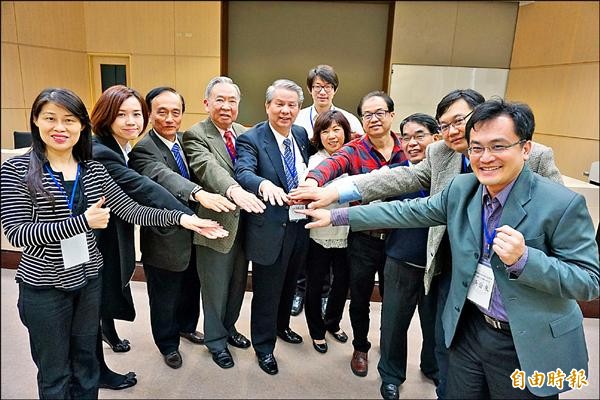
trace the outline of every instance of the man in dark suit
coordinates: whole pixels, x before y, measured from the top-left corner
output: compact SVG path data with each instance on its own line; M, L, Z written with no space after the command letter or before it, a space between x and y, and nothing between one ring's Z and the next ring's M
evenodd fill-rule
M252 277L253 295L251 309L251 339L258 358L259 367L269 374L277 374L278 367L273 353L277 336L288 343L301 343L303 338L289 328L291 306L299 267L304 263L308 249L308 233L304 228L305 220L300 218L288 204L287 193L296 186L307 165L309 144L306 129L293 125L303 101L302 89L294 82L282 79L276 81L267 89L265 106L268 120L258 124L239 138L237 150L238 160L235 167L236 179L243 188L263 198L267 204L264 214L248 214L245 226L245 247L247 256L252 262Z
M227 347L228 343L236 348L248 348L251 342L242 334L238 332L235 326L240 313L247 281L248 263L242 247L243 230L241 224L241 209L226 213L217 213L209 209L198 207L197 212L201 218L208 218L218 221L230 233L227 237L216 240L208 240L200 235L195 235L196 265L201 282L207 282L203 286L201 295L204 314L205 344L211 353L214 361L221 368L233 367L234 361ZM193 178L206 189L227 197L242 209L248 212L262 212L266 206L255 195L244 190L234 179L234 165L237 159L236 146L237 138L246 131L245 127L235 122L237 117L240 98L240 89L229 77L215 77L207 85L204 102L209 117L191 127L183 136L184 150L188 157L190 170Z
M195 330L199 318L200 284L196 271L191 232L181 228L142 227L140 244L149 298L151 323L153 338L167 365L173 368L178 368L183 364L179 348L180 335L197 344L201 344L205 341L203 335ZM207 192L190 180L189 172L181 146L181 136L178 132L184 110L184 101L181 95L170 87L158 87L150 91L146 97L152 128L136 145L129 154L129 166L141 174L147 176L165 188L183 204L191 206L195 202L219 212L225 212L235 209L234 205L220 195Z

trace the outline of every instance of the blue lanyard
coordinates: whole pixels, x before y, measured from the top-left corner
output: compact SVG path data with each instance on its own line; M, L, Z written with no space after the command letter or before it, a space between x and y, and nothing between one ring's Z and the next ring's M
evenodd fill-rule
M70 199L68 198L67 194L54 175L51 170L46 163L44 166L46 170L50 175L53 181L56 186L64 195L68 202L67 206L68 206L71 215L72 217L72 212L74 199L78 183L80 172L80 165L78 162L77 166L77 170L75 179Z
M314 106L311 106L310 111L309 119L311 124L311 126L313 129L314 131L314 124L312 118L312 114Z
M488 227L487 222L485 216L485 205L483 205L482 212L482 218L483 228L486 244L484 255L484 257L488 259L490 258L491 248L492 244L497 232L496 231L500 222L499 218L498 221L491 234L488 231Z
M463 153L462 157L463 165L463 172L466 173L467 173L468 170L467 169L469 166L469 164L466 156Z
M281 154L281 157L287 168L289 172L292 176L297 176L297 172L295 164L296 160L296 156L294 144L294 140L290 138L291 146L291 150L293 157L293 164L291 167L288 163L284 156L284 154Z

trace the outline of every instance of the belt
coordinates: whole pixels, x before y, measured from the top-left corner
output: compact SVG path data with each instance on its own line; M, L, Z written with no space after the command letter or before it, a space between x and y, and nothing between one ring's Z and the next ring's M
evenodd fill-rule
M493 328L499 330L510 331L510 327L509 323L501 321L495 318L494 318L482 313L482 314L484 318L485 322Z
M360 231L359 233L375 238L379 240L385 240L387 236L387 232L379 230L369 230L367 231Z

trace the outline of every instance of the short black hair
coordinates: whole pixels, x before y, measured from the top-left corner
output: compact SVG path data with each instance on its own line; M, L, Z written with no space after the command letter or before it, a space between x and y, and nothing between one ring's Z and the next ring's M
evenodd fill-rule
M516 135L522 140L532 140L533 135L535 128L535 121L533 113L530 107L526 103L508 102L500 98L493 98L477 106L474 110L469 120L466 125L465 132L465 138L469 143L471 129L477 130L477 125L483 122L491 120L503 115L507 116L513 121Z
M335 71L331 66L327 65L319 65L309 70L307 78L307 86L310 92L314 81L317 77L330 84L334 86L334 90L337 90L339 83L338 77Z
M439 118L449 109L452 104L461 99L468 103L471 108L473 109L478 105L484 102L485 98L478 92L472 89L456 89L444 96L437 106L435 119L439 121Z
M347 119L340 110L330 110L319 115L314 124L313 131L313 135L311 139L311 143L317 150L324 149L320 133L329 128L334 121L344 130L344 144L351 140L351 126Z
M152 100L156 97L162 93L166 91L171 92L179 96L181 100L182 104L182 114L185 113L185 101L182 95L173 88L166 86L160 86L162 87L157 87L150 90L146 95L145 100L149 114L152 110Z
M362 117L362 106L365 101L370 98L375 97L381 97L385 101L388 108L387 112L394 112L394 103L391 97L386 93L382 91L371 91L361 99L357 107L357 112L358 116Z
M404 125L409 122L414 122L419 124L427 128L431 134L435 134L439 133L440 128L437 122L434 118L429 115L421 113L416 113L410 115L402 120L400 124L400 133L402 136Z

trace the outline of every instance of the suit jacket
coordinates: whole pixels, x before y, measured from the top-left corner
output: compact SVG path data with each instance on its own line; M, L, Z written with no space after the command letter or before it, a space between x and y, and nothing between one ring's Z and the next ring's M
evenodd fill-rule
M150 130L133 148L129 155L129 166L140 174L148 177L166 189L185 206L190 206L189 196L196 185L182 176L172 153L154 130ZM151 266L175 272L182 272L188 268L191 256L193 232L182 227L165 228L161 227L140 227L140 247L142 254L142 262ZM178 138L181 144L181 134L177 134Z
M103 293L102 314L106 317L132 321L136 317L129 284L135 268L134 226L112 214L107 229L95 230L98 238L98 246L104 259L103 278ZM183 205L165 189L148 178L127 167L125 159L116 140L112 136L102 137L94 135L92 141L93 158L103 164L112 178L129 197L140 204L157 208L176 209L192 215L191 210Z
M529 377L535 370L544 373L560 368L567 376L573 368L587 370L588 357L582 324L583 316L576 300L590 300L598 297L600 268L593 224L582 196L532 172L526 166L517 179L503 208L500 225L509 225L523 234L528 251L528 259L519 277L509 276L502 261L494 254L491 259L493 274L509 319L513 339L521 368ZM472 173L458 176L448 184L442 192L427 199L418 199L407 202L380 203L363 207L353 207L348 210L352 229L370 229L374 227L413 227L446 224L452 249L452 278L448 299L442 316L446 345L450 348L465 303L469 286L475 273L482 246L482 187ZM537 396L547 396L569 389L567 384L562 391L553 386L531 387L528 383L529 390Z
M226 192L229 187L237 184L234 178L234 167L221 134L211 120L207 119L197 123L183 134L183 146L188 159L191 174L195 182L208 191L226 196ZM222 253L229 253L239 232L240 219L241 213L239 207L235 211L219 213L197 205L197 215L201 218L211 219L220 223L229 233L228 237L217 239L209 239L194 233L194 244L205 246ZM238 138L247 130L244 126L234 122L232 128Z
M429 190L431 195L441 192L454 177L460 174L462 166L462 155L449 148L444 141L431 143L426 149L426 158L412 168L406 167L399 167L357 176L353 179L360 192L365 203L376 199L399 195L418 191L422 188ZM433 277L443 270L443 265L450 261L439 250L442 239L446 231L446 226L437 226L429 229L427 245L427 260L424 277L425 292L428 293ZM534 142L527 164L532 171L549 178L562 184L562 177L555 164L552 149L543 145Z
M235 168L236 179L242 187L258 196L259 184L266 179L289 192L280 150L268 122L264 121L255 126L237 140L237 150L238 158ZM289 206L273 206L267 201L265 210L263 214L246 214L245 248L246 254L251 261L264 265L270 265L274 263L281 251L286 226L288 222ZM291 132L300 150L304 163L308 163L308 153L309 145L306 130L299 126L293 124ZM296 223L305 225L305 221Z

